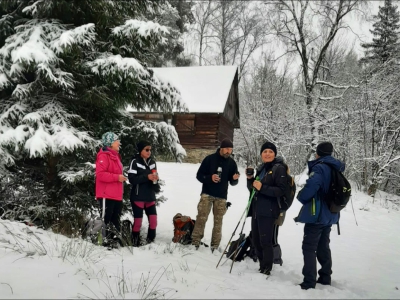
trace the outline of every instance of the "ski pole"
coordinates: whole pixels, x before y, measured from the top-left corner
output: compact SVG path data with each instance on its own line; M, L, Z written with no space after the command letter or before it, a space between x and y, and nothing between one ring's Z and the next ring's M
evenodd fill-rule
M241 217L232 234L230 239L227 244L224 251L223 252L220 259L219 260L217 265L216 267L217 269L221 261L223 256L233 237L234 236L237 229L238 228L243 217L245 215L247 216L248 211L250 207L251 203L256 191L255 191L254 187L252 191L252 192L246 207Z
M225 254L226 250L230 243L233 237L234 236L237 229L238 228L241 221L247 210L247 206L243 213L240 219L233 232L231 237L226 246L222 254L220 259L219 260L217 265L216 267L217 269L221 261L224 254Z
M256 191L253 187L253 191L251 199L250 197L249 205L247 207L247 211L246 216L250 207L251 202ZM242 226L241 233L240 231L239 236L241 236L243 232L246 221L246 219L245 219ZM230 273L231 273L233 266L233 265L236 260L236 255L232 261L231 267L230 269ZM236 247L235 253L237 253L238 249L239 244L238 246L237 244L237 249ZM256 177L256 181L257 180L260 178Z

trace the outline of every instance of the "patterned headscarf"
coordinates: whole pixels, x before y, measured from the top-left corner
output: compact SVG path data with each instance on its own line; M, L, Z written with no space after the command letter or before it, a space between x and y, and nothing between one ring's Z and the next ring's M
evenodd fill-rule
M110 147L113 142L119 139L117 135L112 132L107 132L102 135L102 142L103 146L107 146Z

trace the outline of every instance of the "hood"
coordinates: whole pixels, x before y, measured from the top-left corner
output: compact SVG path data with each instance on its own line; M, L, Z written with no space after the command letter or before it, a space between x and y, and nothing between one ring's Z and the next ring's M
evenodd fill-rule
M331 156L324 156L312 161L311 161L308 162L308 166L310 171L316 164L323 163L328 165L332 167L338 171L343 172L344 172L345 168L345 164L339 160Z
M120 154L118 152L111 150L107 147L102 147L97 154L97 158L98 158L102 155L108 155L109 158L115 160L120 159Z

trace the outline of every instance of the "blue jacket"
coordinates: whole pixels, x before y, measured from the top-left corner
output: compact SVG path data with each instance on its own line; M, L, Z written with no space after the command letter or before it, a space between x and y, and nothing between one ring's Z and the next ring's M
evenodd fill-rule
M305 223L310 223L328 225L336 224L339 219L339 213L331 213L325 201L321 201L321 197L328 192L331 179L331 167L341 172L345 170L345 165L340 161L330 156L325 156L308 162L309 174L309 178L302 190L298 193L297 198L303 205L302 209L300 211L298 217L294 219L296 222Z

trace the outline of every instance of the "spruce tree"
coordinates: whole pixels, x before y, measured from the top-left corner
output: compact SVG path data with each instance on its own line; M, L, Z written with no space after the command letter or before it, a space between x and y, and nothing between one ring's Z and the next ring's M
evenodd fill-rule
M385 0L383 7L379 6L379 14L373 17L377 20L373 25L373 29L370 31L374 37L371 43L362 44L362 47L366 49L366 54L362 61L367 62L383 63L398 54L399 50L398 40L399 36L399 29L400 27L399 22L400 18L399 13L397 10L397 6L393 5L392 0Z
M179 92L167 82L155 77L147 65L156 56L155 51L160 44L166 44L172 40L166 38L169 28L149 20L158 10L163 1L147 0L116 1L102 0L58 0L34 1L9 0L0 2L0 151L1 190L0 204L6 217L20 219L41 219L43 224L49 226L57 220L76 220L93 208L94 190L93 164L100 145L100 136L107 131L113 131L122 137L124 165L128 163L135 150L135 143L141 138L150 139L154 146L178 157L184 153L174 129L165 123L159 124L134 120L126 111L127 106L146 110L151 109L170 112L175 106L182 107ZM125 193L125 198L129 198L129 193Z

